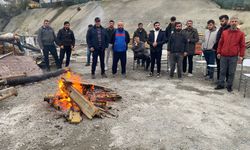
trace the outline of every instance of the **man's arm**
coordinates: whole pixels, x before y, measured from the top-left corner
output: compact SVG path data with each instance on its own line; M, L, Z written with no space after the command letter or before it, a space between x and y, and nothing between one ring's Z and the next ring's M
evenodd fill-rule
M224 32L223 32L219 41L217 52L217 53L219 56L216 56L219 58L220 57L222 46L223 48L224 42Z
M130 43L130 36L128 32L126 30L125 34L126 32L126 42L127 44Z
M243 32L241 37L240 44L240 51L239 56L243 58L245 55L246 46L245 41L245 35Z
M109 46L109 37L106 29L104 29L105 37L105 48L108 48Z
M62 46L62 34L60 29L57 34L57 44L60 46Z
M166 41L166 37L164 32L162 31L160 31L162 35L161 40L157 42L157 45L163 45ZM160 33L159 32L159 34L160 34Z
M89 48L92 48L93 46L91 42L92 35L91 34L91 30L90 28L87 32L86 39L87 44Z
M72 46L75 47L75 38L73 30L72 33Z
M199 37L198 32L196 29L194 32L194 35L190 40L191 43L197 43L199 41Z
M40 48L43 49L44 47L42 41L42 29L41 27L38 31L38 43Z

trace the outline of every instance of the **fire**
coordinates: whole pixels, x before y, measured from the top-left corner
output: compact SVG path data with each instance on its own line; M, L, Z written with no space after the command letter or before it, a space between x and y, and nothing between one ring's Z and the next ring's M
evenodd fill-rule
M80 92L84 91L83 90L83 88L80 83L81 81L81 80L80 76L73 73L69 71L65 74L65 75L60 78L58 82L58 90L55 95L56 98L54 99L53 103L54 107L55 107L63 111L70 111L68 110L80 111L80 109L72 100L69 96L68 93L66 93L64 89L65 87L64 83L64 79L66 79L72 81L72 86L77 90Z

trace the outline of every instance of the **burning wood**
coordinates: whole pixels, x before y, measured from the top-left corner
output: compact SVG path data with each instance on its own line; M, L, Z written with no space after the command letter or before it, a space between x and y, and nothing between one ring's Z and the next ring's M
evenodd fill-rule
M59 81L59 88L58 92L54 95L45 97L44 100L46 101L54 107L59 110L63 111L67 117L67 120L72 123L76 123L81 121L82 120L79 116L80 112L82 112L87 118L91 119L96 116L105 116L109 115L114 116L113 114L107 111L108 109L108 104L111 102L121 99L121 96L118 95L113 91L112 90L102 86L81 82L80 76L70 72L68 72L64 75L63 75Z

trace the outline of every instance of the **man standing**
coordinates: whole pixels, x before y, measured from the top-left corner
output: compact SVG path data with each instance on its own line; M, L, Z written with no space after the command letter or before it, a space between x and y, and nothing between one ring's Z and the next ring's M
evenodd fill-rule
M180 22L176 22L175 27L175 32L170 36L168 44L168 53L170 60L170 78L173 78L176 64L177 64L177 72L179 80L181 77L182 79L182 69L183 57L187 55L187 40L185 35L181 32L182 30L182 25Z
M213 67L209 67L209 65L214 65L215 63L216 53L213 47L216 41L217 32L218 30L216 29L215 22L214 20L210 20L207 22L207 26L208 30L206 31L205 32L205 37L203 42L202 45L203 54L204 54L206 62L207 62L207 70L206 79L213 79L214 72L214 68Z
M86 66L90 66L90 61L91 53L89 47L88 45L86 51L87 49L87 54L86 52L87 56L87 61L85 65ZM91 24L88 25L88 30L92 28L94 26ZM88 40L86 35L86 41ZM87 30L87 32L88 32L88 31ZM87 43L88 43L89 42L87 42Z
M71 52L72 50L75 46L75 39L73 31L70 28L70 23L67 21L64 22L64 27L61 29L59 31L57 35L58 44L60 47L60 64L62 67L63 61L65 54L66 52L66 62L65 67L68 67L70 62Z
M160 24L159 22L155 22L154 25L154 30L151 30L149 34L148 43L150 46L151 64L151 72L149 73L149 77L152 77L154 73L154 72L155 60L157 64L157 75L158 79L160 77L161 69L161 64L162 48L165 42L166 42L165 37L165 32L163 32L160 28Z
M193 28L193 22L192 20L188 20L186 25L188 26L183 30L183 32L186 36L188 43L188 55L184 57L183 62L183 72L186 73L187 67L187 60L188 62L188 76L191 77L194 75L192 74L193 68L193 57L195 53L195 48L196 44L199 40L199 37L197 29Z
M228 15L223 15L219 17L220 22L221 26L217 33L216 42L214 45L213 49L217 51L215 52L217 52L218 47L221 36L224 30L226 30L230 28L229 22L229 18ZM217 71L217 78L219 81L220 73L220 58L219 60L216 56ZM226 74L226 80L228 77L228 70ZM217 56L217 53L216 54Z
M109 26L106 30L109 38L109 44L108 48L106 52L106 59L105 70L108 70L109 64L110 51L111 53L112 51L112 44L111 40L113 33L114 35L115 27L114 29L115 22L112 20L109 21Z
M53 57L54 57L57 68L62 68L60 67L60 63L59 61L57 52L55 44L56 42L56 37L54 31L50 26L49 24L49 20L44 20L44 22L43 26L39 29L38 34L38 43L40 47L43 51L44 59L47 69L47 71L50 71L49 60L49 51Z
M116 29L111 39L113 46L113 61L112 70L113 76L115 76L117 72L117 65L119 60L121 61L122 75L123 78L127 77L126 76L126 66L127 56L126 52L128 48L128 43L130 42L130 38L129 34L124 28L124 23L122 22L118 22L118 29Z
M174 16L173 15L170 19L171 22L170 22L165 31L166 35L166 41L168 41L172 33L173 34L175 30L176 17Z
M232 17L230 20L230 28L227 30L223 31L218 47L217 54L218 59L220 59L220 64L221 68L219 81L217 86L215 89L217 90L224 89L225 85L225 79L227 70L228 70L228 74L227 87L228 92L232 92L233 90L232 88L236 69L237 65L238 57L239 57L241 63L243 60L243 58L245 54L245 47L246 49L245 40L245 34L237 28L239 21L237 17Z
M101 21L99 17L96 17L95 20L95 24L92 28L88 30L87 35L87 43L90 50L93 54L92 53L93 58L92 63L92 68L91 72L92 76L92 79L95 79L95 74L97 62L98 57L99 55L101 67L101 74L103 78L107 78L106 74L105 73L105 65L104 61L105 55L105 49L108 48L109 39L106 30L101 25Z

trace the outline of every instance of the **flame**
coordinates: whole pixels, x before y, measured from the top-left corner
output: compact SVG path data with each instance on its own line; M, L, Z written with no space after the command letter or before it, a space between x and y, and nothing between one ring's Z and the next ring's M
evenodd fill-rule
M65 92L65 86L63 78L70 80L72 82L72 86L81 93L83 91L83 87L81 85L81 79L79 75L74 74L69 71L60 79L59 78L58 85L58 90L55 95L56 98L55 98L53 103L54 107L55 107L63 111L67 111L71 110L80 111L80 109L72 100L69 96L67 92Z

